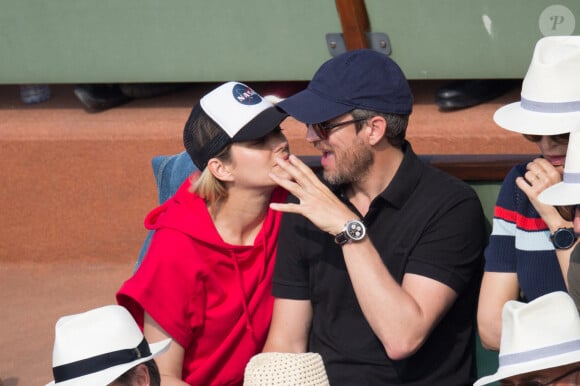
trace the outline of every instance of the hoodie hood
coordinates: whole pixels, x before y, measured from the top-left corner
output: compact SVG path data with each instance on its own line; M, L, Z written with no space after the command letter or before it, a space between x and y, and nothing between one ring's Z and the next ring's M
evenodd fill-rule
M191 177L185 180L173 197L169 199L164 203L150 212L146 217L145 222L145 227L150 230L157 230L163 228L170 228L184 233L201 242L210 244L216 246L222 246L227 249L244 249L252 246L237 246L225 243L219 234L207 209L205 201L195 194L189 191L192 184L199 176L200 171L194 173ZM284 202L288 193L280 188L273 190L271 202ZM264 226L256 238L255 245L257 245L264 236L264 232L269 223L270 217L275 216L277 212L269 210L267 217L264 221Z
M199 171L185 181L174 196L148 214L145 220L146 229L155 230L170 229L186 235L191 239L196 252L183 257L194 259L200 264L206 267L212 278L222 282L223 286L229 288L230 297L232 301L237 298L243 309L246 327L251 336L257 341L262 341L260 334L256 334L252 316L253 312L251 303L257 289L256 285L270 273L277 245L277 234L281 213L269 209L263 223L262 227L257 235L253 245L234 245L226 243L219 234L207 209L205 201L195 194L189 191L193 181L200 175ZM284 202L288 193L282 189L278 188L273 191L271 202ZM267 280L267 285L271 287L271 278Z
M174 195L158 207L152 210L147 216L145 220L145 227L150 230L157 230L163 228L170 228L184 233L202 242L218 245L224 244L214 225L205 203L203 199L189 191L193 181L199 177L200 172L196 172L191 177L186 179Z

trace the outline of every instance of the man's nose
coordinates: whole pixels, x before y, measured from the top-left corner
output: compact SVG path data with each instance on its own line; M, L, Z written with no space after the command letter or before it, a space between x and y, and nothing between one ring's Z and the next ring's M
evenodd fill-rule
M307 125L307 127L306 140L309 142L313 142L320 141L321 139L317 134L315 130L313 129L312 125Z

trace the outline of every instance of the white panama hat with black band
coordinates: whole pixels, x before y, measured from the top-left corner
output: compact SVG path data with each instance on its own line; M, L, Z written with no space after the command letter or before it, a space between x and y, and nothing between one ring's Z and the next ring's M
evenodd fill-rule
M55 327L55 339L53 351L53 370L54 380L45 386L104 386L110 384L127 371L140 364L149 361L169 348L171 339L149 344L145 339L139 327L126 308L116 305L109 305L82 313L63 317L58 320Z

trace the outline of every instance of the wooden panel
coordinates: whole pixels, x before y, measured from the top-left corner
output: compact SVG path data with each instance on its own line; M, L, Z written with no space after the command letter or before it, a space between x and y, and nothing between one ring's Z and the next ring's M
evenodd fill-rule
M338 14L340 21L345 44L347 50L352 50L365 48L369 48L366 34L370 29L369 19L367 13L364 0L336 0L336 5Z

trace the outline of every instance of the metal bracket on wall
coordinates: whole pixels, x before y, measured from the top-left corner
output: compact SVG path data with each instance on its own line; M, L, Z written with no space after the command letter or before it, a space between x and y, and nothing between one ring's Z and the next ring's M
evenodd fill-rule
M367 32L366 34L367 40L369 44L369 48L389 56L391 53L391 48L390 41L387 34L376 32ZM329 52L333 57L341 54L347 51L342 33L328 33L326 36L327 45Z

